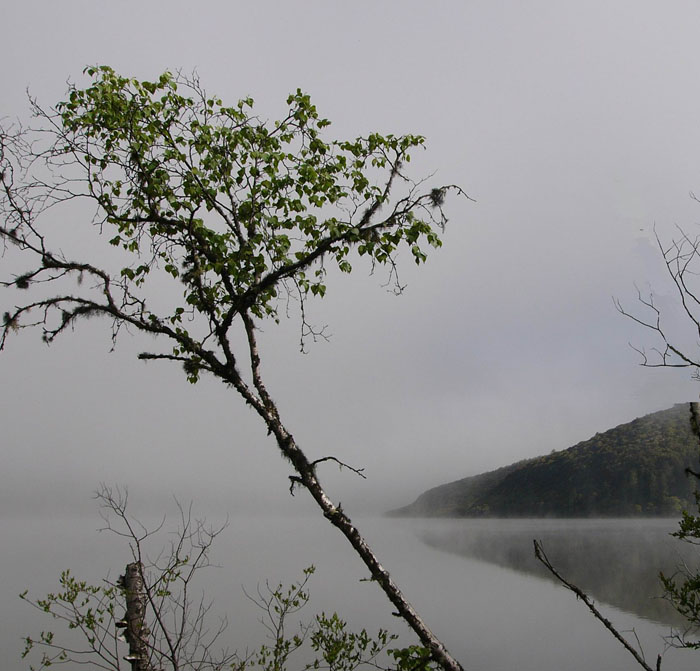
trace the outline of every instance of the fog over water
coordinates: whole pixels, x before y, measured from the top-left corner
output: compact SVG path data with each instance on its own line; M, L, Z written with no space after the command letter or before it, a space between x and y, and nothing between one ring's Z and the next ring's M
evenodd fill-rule
M267 324L261 336L263 374L290 430L312 460L331 454L365 470L367 481L329 467L320 474L331 495L354 518L364 519L388 567L467 669L629 669L632 665L568 593L499 555L498 544L466 541L459 524L378 519L380 512L407 504L433 486L567 447L623 422L698 397L698 386L684 371L643 369L629 343L649 347L655 344L614 310L612 295L634 306L638 290L653 290L674 337L694 348L698 334L687 330L659 259L653 228L666 240L681 226L696 234L700 207L688 194L700 191L699 2L506 0L428 3L422 1L330 3L323 0L237 2L164 0L111 2L6 2L0 31L7 63L0 73L1 117L29 123L26 89L47 107L64 97L68 78L81 87L86 64L108 64L124 75L154 79L164 70L197 71L206 90L231 103L250 94L262 118L279 118L287 95L301 86L340 138L376 132L424 134L428 145L411 163L415 175L462 186L475 201L449 201L444 245L418 270L408 258L402 268L403 297L389 295L361 263L350 277L329 276L327 298L308 306L313 323L328 326L332 339L298 352L299 323ZM0 357L1 402L0 545L0 658L5 668L19 668L17 639L33 621L17 608L16 594L28 587L38 594L51 588L62 568L84 569L93 580L123 570L125 549L95 530L100 524L89 496L102 482L129 486L136 516L154 519L172 508L172 496L193 503L213 521L231 515L212 586L231 613L236 643L256 640L255 616L241 598L240 585L291 579L310 563L318 564L312 606L339 610L363 625L396 624L379 593L363 582L361 566L303 495L289 497L289 470L255 418L231 391L210 379L190 387L179 369L135 360L145 342L126 333L112 353L108 325L92 320L46 349L36 333L12 339ZM74 211L52 222L52 232L90 256L95 243ZM625 626L657 642L661 625L613 610ZM13 307L14 297L0 290L0 311ZM665 668L691 668L676 653ZM530 533L501 525L500 538ZM481 539L485 529L477 523L469 532ZM4 256L2 269L23 264Z
M466 669L536 671L607 669L613 671L635 669L633 661L573 595L533 570L531 550L532 536L541 537L557 562L591 590L599 607L619 629L638 636L648 660L664 650L663 636L670 634L670 625L633 614L623 608L612 606L604 584L610 588L628 567L634 577L648 570L657 557L641 539L644 535L657 540L675 525L671 520L540 521L524 520L404 520L369 518L358 521L410 599ZM263 642L264 631L258 620L260 613L243 595L242 586L252 593L260 582L292 581L311 563L318 568L311 582L311 602L306 616L318 611L339 612L353 627L373 629L383 626L406 636L406 631L374 584L359 581L367 575L360 563L346 551L344 539L326 529L324 521L311 517L233 517L214 547L213 560L221 566L208 572L198 586L215 597L214 614L226 612L231 623L225 641L242 650ZM35 597L57 587L59 571L70 564L76 576L94 581L109 573L114 579L129 558L123 543L94 531L100 522L94 515L81 518L57 517L52 525L21 522L6 528L27 549L52 548L50 553L5 553L0 612L5 625L0 636L0 646L6 659L16 659L20 634L35 633L54 624L14 600L17 593L30 585ZM697 654L669 649L664 656L663 668L669 671L697 669ZM658 587L647 583L626 586L643 602L658 594ZM558 551L580 540L575 561ZM610 554L627 546L627 562L615 563ZM580 566L588 562L601 576L581 575ZM471 544L483 555L481 559L463 550Z
M7 50L20 55L0 76L3 94L2 116L27 122L26 89L47 107L64 96L67 78L82 86L85 63L105 63L126 74L151 79L165 69L197 70L206 90L229 102L251 94L262 117L276 119L289 92L301 86L333 122L330 132L343 138L373 131L426 134L428 147L410 162L414 173L461 185L476 202L450 200L444 245L419 269L407 258L401 269L407 292L397 299L380 286L386 279L359 262L352 276L329 276L327 299L310 303L308 317L333 336L299 354L297 321L265 326L261 345L265 380L293 434L313 459L329 454L367 469L367 483L329 469L322 474L335 498L354 510L371 513L404 505L429 487L569 446L620 423L698 397L695 383L684 372L643 370L629 342L648 347L654 342L613 309L612 295L633 307L637 289L653 287L659 305L678 317L654 241L653 227L666 239L678 225L696 226L700 208L688 193L700 187L700 95L691 83L700 79L696 25L700 18L698 3L608 2L445 2L438 8L421 2L330 4L324 2L231 4L204 0L194 8L181 1L108 4L67 0L61 3L10 3L0 29ZM77 509L100 481L128 484L152 495L154 508L171 495L250 510L285 508L287 470L256 419L230 391L210 379L190 388L178 367L137 361L135 355L152 344L126 333L111 354L107 324L92 321L45 349L37 333L12 339L0 360L4 465L0 502L3 511ZM73 212L51 225L64 244L87 253L96 245ZM13 304L13 295L0 294L0 309ZM693 345L695 336L679 332L678 338Z

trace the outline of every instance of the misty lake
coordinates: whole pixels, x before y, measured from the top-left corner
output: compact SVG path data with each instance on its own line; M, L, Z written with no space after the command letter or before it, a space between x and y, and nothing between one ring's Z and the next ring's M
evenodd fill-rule
M667 535L675 528L676 520L419 520L372 518L356 522L413 604L467 670L500 671L621 670L638 668L633 660L571 593L549 580L532 555L532 539L541 539L554 564L593 596L605 615L620 629L637 636L650 664L665 649L664 640L676 620L659 596L658 569L670 572L683 558L692 559L682 544ZM199 586L215 597L216 611L228 613L230 645L241 650L259 645L264 637L257 609L243 596L242 587L253 591L258 583L294 580L310 563L318 567L311 584L310 616L315 611L337 612L356 628L386 627L402 635L406 631L374 584L360 580L367 575L338 533L317 517L233 517L214 548L213 559L221 568L211 569ZM59 572L70 566L78 577L97 582L103 576L117 577L130 557L123 543L106 533L95 533L101 522L95 517L58 517L53 518L1 520L4 541L0 556L2 563L0 647L5 668L29 668L20 661L21 636L53 625L16 598L28 586L36 597L56 588ZM665 653L662 670L698 669L700 654L670 649Z

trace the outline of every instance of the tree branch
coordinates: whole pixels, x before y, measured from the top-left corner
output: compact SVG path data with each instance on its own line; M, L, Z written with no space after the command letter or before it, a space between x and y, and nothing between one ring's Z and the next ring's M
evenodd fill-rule
M535 556L556 579L565 587L574 593L586 606L591 612L634 658L639 665L646 671L660 671L662 656L658 654L655 669L652 669L646 662L644 658L622 635L607 618L602 615L588 595L575 585L564 578L555 568L547 556L540 541L533 540Z
M171 350L141 353L142 360L165 360L182 364L189 382L196 382L204 370L234 388L262 419L279 450L295 469L290 484L305 487L326 517L346 537L373 577L437 663L449 671L462 669L411 606L344 511L328 497L317 476L317 465L330 460L365 477L333 456L310 461L280 417L280 411L264 383L255 329L266 318L276 321L282 293L301 299L303 338L306 322L305 299L326 294L324 261L331 256L342 272L351 272L350 253L368 257L373 265L385 265L399 290L396 252L406 247L418 264L426 260L425 246L438 247L447 220L442 207L446 191L467 197L455 184L426 190L424 181L411 181L402 171L411 151L423 145L423 137L373 134L350 141L324 140L321 131L329 124L300 90L288 97L289 114L273 127L249 112L253 102L246 99L231 107L205 95L197 80L165 73L154 83L120 76L107 66L86 68L91 84L83 89L70 87L68 98L49 113L32 103L41 127L11 134L0 129L1 214L0 237L3 243L33 257L35 268L2 283L14 291L40 284L49 296L22 303L6 314L0 335L0 350L13 330L37 326L49 343L82 318L98 314L111 318L113 343L122 326L165 339ZM110 234L111 253L120 254L115 270L66 260L43 235L39 220L55 213L54 207L84 197L96 208L91 222ZM166 307L157 312L146 305L147 279L152 272L160 279L156 305L166 296ZM67 279L89 275L95 286L66 290ZM190 635L184 629L166 644L171 652ZM143 561L139 537L134 535L135 560ZM164 601L153 592L150 604L163 606ZM246 334L239 354L238 326ZM181 299L170 299L173 282Z

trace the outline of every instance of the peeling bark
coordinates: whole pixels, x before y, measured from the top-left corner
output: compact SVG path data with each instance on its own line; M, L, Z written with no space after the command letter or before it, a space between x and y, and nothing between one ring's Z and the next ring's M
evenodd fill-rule
M130 663L132 671L156 671L150 664L149 643L150 631L145 622L147 595L144 587L142 565L138 562L134 562L127 565L124 575L120 577L118 584L124 592L126 604L126 612L123 620L117 623L117 626L124 629L124 635L129 646L129 653L124 659Z
M298 482L306 488L322 510L325 518L343 534L367 567L373 580L377 583L397 610L397 614L405 621L418 637L422 645L429 649L433 660L447 671L464 671L463 668L426 624L392 579L371 548L340 506L335 506L322 487L316 475L315 468L316 462L310 463L304 453L296 444L292 435L287 432L275 412L271 413L261 413L270 431L274 434L281 452L290 460L299 475Z

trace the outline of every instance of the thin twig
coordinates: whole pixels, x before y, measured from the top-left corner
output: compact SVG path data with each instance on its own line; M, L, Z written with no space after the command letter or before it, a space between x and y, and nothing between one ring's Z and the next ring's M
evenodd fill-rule
M311 462L311 466L314 467L320 463L327 461L331 461L336 462L339 466L341 470L344 468L350 470L364 479L367 479L364 473L365 468L355 468L333 456L327 456Z

